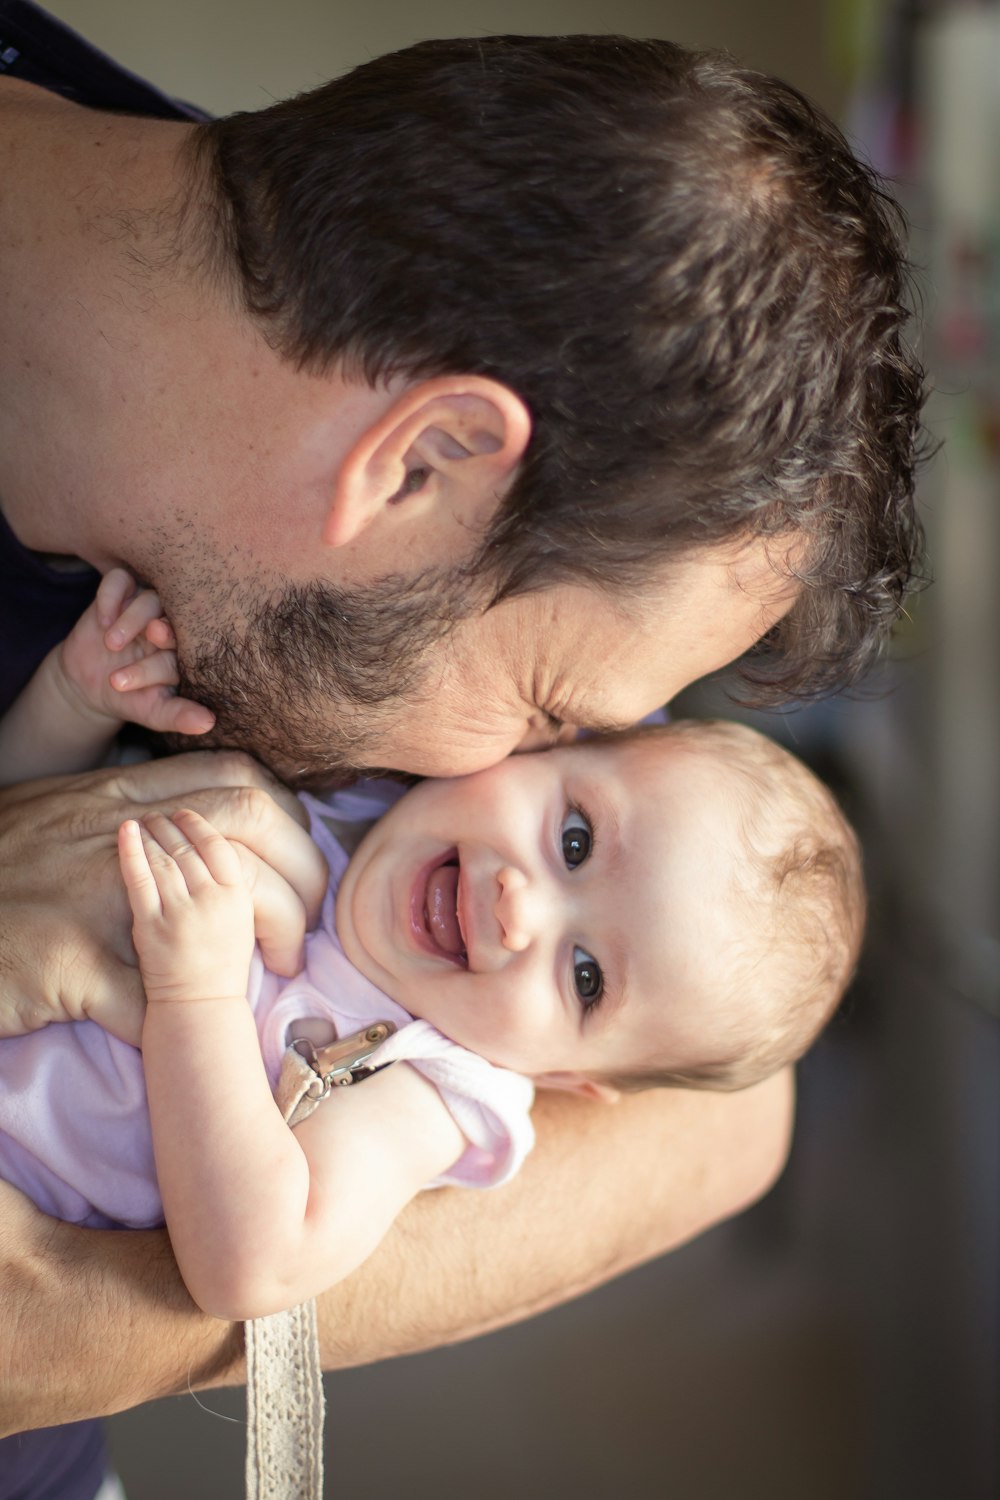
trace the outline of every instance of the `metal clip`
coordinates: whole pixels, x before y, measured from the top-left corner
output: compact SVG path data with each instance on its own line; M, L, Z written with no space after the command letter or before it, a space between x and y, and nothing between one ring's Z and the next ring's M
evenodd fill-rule
M307 1095L318 1102L325 1098L334 1086L348 1086L363 1080L390 1064L370 1065L369 1058L395 1030L395 1024L387 1021L373 1023L362 1030L317 1049L312 1042L303 1038L294 1039L289 1043L309 1065L316 1074L315 1086L311 1084Z

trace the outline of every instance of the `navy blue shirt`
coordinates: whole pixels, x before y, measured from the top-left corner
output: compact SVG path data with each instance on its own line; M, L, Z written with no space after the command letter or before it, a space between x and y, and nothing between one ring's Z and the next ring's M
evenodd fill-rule
M56 569L42 555L30 552L20 544L0 514L0 687L0 713L4 712L31 676L41 660L53 646L65 637L94 596L99 576L92 568L71 572Z
M104 55L55 18L27 0L0 0L0 74L7 73L38 85L81 104L105 110L139 114L168 119L196 120L209 118L203 111L172 99ZM98 577L90 568L75 574L54 568L45 558L22 547L2 519L3 495L0 491L0 714L7 708L50 648L65 636L94 595Z
M61 22L27 0L0 0L0 74L8 73L92 108L170 119L207 119L203 112L172 99L99 52ZM6 708L52 646L65 635L93 597L98 577L94 571L68 572L53 568L49 560L22 547L0 516L0 714ZM93 1500L106 1471L106 1456L99 1422L84 1422L0 1439L0 1500ZM100 1361L103 1352L95 1347L93 1358Z

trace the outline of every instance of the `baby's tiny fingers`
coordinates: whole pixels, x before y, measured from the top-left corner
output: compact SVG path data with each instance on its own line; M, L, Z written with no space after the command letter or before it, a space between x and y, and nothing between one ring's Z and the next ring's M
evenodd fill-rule
M165 703L162 718L161 731L189 735L200 735L206 733L215 726L215 715L206 707L190 700L174 696Z
M162 609L158 596L153 590L143 589L126 605L105 635L105 643L108 649L116 651L142 634L153 620L161 617Z
M108 680L118 692L131 692L148 687L177 685L178 677L176 656L173 652L157 650L148 655L111 672Z
M153 813L145 821L147 830L171 859L191 894L215 882L210 868L178 817L171 818L161 813Z
M175 850L166 846L171 835L161 839L162 828L149 826L156 823L165 824L177 838L177 847L188 847L176 834L172 824L160 814L154 814L139 825L143 848L163 909L167 911L168 903L186 899L189 893L188 882L175 857Z
M170 623L163 615L150 622L146 629L146 638L155 647L162 650L176 650L176 638Z
M128 601L136 591L137 585L129 572L122 568L113 568L103 576L100 582L95 599L97 618L102 629L106 630L115 623Z
M120 866L133 916L137 919L159 916L162 908L159 892L149 864L139 824L133 820L129 820L120 825L118 833L118 849Z
M190 809L182 809L175 814L174 822L191 841L217 884L229 886L245 886L242 862L233 844L200 814Z

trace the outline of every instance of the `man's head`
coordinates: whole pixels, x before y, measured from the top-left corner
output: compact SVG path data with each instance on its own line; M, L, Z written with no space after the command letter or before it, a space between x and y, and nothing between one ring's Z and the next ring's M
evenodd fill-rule
M497 602L566 583L622 598L663 591L665 566L754 538L801 587L748 674L775 694L800 695L852 679L870 659L898 612L919 541L911 494L922 375L903 344L905 274L897 209L836 130L793 89L714 54L696 54L664 42L600 36L434 40L376 60L305 96L212 124L196 136L195 168L214 197L209 256L274 346L307 371L338 370L373 385L473 375L519 397L531 426L493 476L493 505L470 515L464 570L433 629ZM393 503L404 510L461 440L402 458ZM316 599L284 601L300 621L323 614ZM502 449L509 430L487 439Z
M742 725L682 723L518 757L464 779L423 782L389 811L360 845L338 890L337 928L347 956L368 978L417 1015L485 1057L558 1086L638 1088L657 1084L732 1089L759 1081L802 1054L837 1005L856 961L865 913L858 843L828 791L789 754Z
M5 346L18 356L18 400L0 471L5 512L27 545L126 566L156 585L176 628L186 690L217 710L221 740L259 751L281 772L319 777L363 764L442 773L468 770L552 734L552 720L623 723L767 638L751 670L788 695L848 680L876 649L898 609L919 538L910 495L921 376L902 345L904 268L893 208L835 131L792 90L722 58L632 39L535 37L427 43L376 61L302 98L200 128L111 116L86 124L66 101L34 102L21 147L40 161L10 243L46 247L14 267L27 311ZM55 280L79 315L71 325L45 302Z

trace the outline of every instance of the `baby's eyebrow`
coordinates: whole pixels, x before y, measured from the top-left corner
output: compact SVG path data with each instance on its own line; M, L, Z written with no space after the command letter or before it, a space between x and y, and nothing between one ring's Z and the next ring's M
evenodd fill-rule
M599 784L594 785L592 796L593 800L592 814L595 822L595 844L602 857L602 874L606 873L617 879L624 874L625 854L618 811L613 801Z
M629 1004L629 966L626 952L617 944L613 946L610 975L605 968L604 975L605 982L601 1003L597 1010L598 1024L606 1026Z
M595 822L595 847L600 859L600 871L602 879L617 880L624 877L627 858L618 811L613 801L598 784L593 789L593 798L590 810ZM605 954L604 963L606 983L604 996L598 1013L603 1021L609 1020L628 1002L629 966L628 944L620 939L611 943L610 967Z

